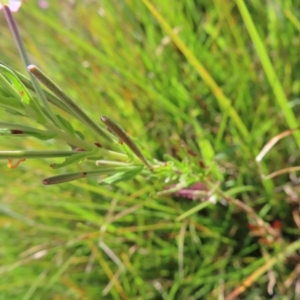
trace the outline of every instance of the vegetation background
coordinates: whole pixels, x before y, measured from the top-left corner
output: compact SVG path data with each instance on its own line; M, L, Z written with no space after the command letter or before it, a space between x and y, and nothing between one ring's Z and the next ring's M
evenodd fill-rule
M198 0L133 0L71 1L26 1L15 15L30 59L44 71L96 121L102 115L110 116L131 134L146 144L155 159L164 160L167 154L190 168L199 163L218 168L210 179L222 188L225 197L232 197L241 203L220 197L217 204L173 196L160 196L156 194L170 184L159 180L150 182L141 177L112 186L100 186L95 179L80 180L61 185L43 186L40 179L57 174L49 166L50 160L28 160L12 171L1 161L0 192L0 299L187 299L295 299L300 296L300 256L299 177L289 168L299 166L300 131L289 132L264 156L262 167L264 174L287 169L264 180L254 159L268 141L282 132L298 127L300 82L300 34L300 8L296 1L288 0L264 1ZM0 18L1 45L0 60L26 75L3 14ZM1 137L1 150L67 148L63 143L26 139ZM0 111L1 120L12 121L15 117ZM265 225L258 226L252 222L256 218L264 219ZM78 165L69 167L64 171L76 171L82 167ZM268 228L276 232L273 236L267 233ZM72 121L75 128L81 124ZM192 150L196 157L189 155Z

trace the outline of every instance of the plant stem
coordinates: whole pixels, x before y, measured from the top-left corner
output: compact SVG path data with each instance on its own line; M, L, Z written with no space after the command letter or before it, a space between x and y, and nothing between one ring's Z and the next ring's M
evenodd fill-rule
M6 19L9 25L10 29L12 33L18 50L22 60L26 68L30 63L27 53L24 46L16 23L11 11L10 10L5 4L3 8L5 15ZM53 121L56 125L62 128L64 128L63 124L61 123L51 109L51 108L47 100L43 91L35 77L29 72L32 83L36 92L38 96L41 100L44 106L47 110ZM41 115L45 121L47 118L38 104L37 107L39 111L40 117Z
M14 151L0 151L0 160L12 159L16 159L24 158L28 159L35 158L51 158L68 157L79 153L76 151L63 151L59 150L47 151L34 151L16 150Z
M1 122L0 120L0 128L10 129L13 130L17 130L36 133L43 135L41 134L47 135L51 135L51 133L50 131L46 131L38 129L31 127L25 125L12 123L8 122Z
M12 151L0 151L0 160L13 159L19 159L23 158L27 159L36 158L48 158L69 157L76 154L80 153L82 152L76 151L60 150L46 151L42 151L22 150L16 150ZM120 153L107 150L103 149L99 149L99 156L105 156L114 159L122 160L123 161L128 159L129 158L125 155Z
M66 141L70 145L79 147L87 151L92 150L95 146L82 140L72 136L62 131L53 125L48 123L47 128L52 131L56 133L62 140ZM112 151L101 148L98 149L99 155L114 159L123 160L121 161L128 160L128 156L122 153Z
M44 125L45 127L58 135L60 139L73 146L79 147L87 151L90 150L92 150L94 147L95 146L91 144L84 141L83 140L69 134L61 130L52 124L48 124L50 123Z

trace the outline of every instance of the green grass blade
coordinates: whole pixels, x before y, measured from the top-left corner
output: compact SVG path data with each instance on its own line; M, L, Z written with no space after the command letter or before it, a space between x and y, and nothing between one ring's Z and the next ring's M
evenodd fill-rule
M255 25L245 4L243 0L236 0L237 5L250 35L253 42L262 65L264 70L272 89L275 96L277 102L283 114L290 129L296 128L300 124L297 120L295 115L290 107L289 108L288 100L278 77L270 59L268 55L267 50L259 35ZM295 130L293 134L298 147L300 150L300 132Z

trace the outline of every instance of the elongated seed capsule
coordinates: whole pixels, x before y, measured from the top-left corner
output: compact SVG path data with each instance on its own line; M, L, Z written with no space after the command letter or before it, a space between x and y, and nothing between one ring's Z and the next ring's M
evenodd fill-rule
M82 178L86 177L86 172L83 172L79 173L72 173L59 175L51 177L46 178L42 180L42 182L44 185L48 185L64 183L67 182Z
M114 174L120 172L124 172L136 169L136 166L131 168L127 166L125 167L103 168L96 170L81 172L70 173L58 175L46 178L41 181L45 185L59 184L83 178L90 177L94 177L102 175L109 175Z
M30 73L42 83L62 101L68 108L68 109L72 111L75 116L101 136L109 141L113 141L112 140L111 136L101 127L92 120L81 108L55 84L52 80L35 65L30 65L26 68Z
M101 116L101 120L108 128L110 130L127 145L140 160L151 170L153 169L152 167L143 155L137 146L125 131L109 118L105 116Z

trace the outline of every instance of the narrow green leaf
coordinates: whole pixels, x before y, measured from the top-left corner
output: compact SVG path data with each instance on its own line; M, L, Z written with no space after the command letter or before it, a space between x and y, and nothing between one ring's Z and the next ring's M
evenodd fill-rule
M6 107L5 111L13 115L22 116L22 117L26 117L28 116L24 114L14 110L7 108Z
M69 122L60 115L56 115L57 117L64 127L65 131L66 131L72 135L75 135L75 132L73 127L70 122Z
M44 117L41 113L41 108L37 106L39 105L36 101L30 94L27 89L13 71L7 67L3 65L0 65L0 72L10 83L15 92L11 89L10 90L11 93L13 93L12 95L19 99L24 106L24 108L29 116L35 119L39 122L43 124L44 122ZM1 83L4 83L3 79ZM8 87L7 85L6 88Z
M0 94L0 106L6 109L8 109L17 113L21 113L25 111L25 108L19 100L13 97L5 97L5 96Z
M21 132L13 131L15 130L5 129L0 129L0 136L12 136L16 137L20 136L22 137L29 136L34 137L41 140L48 140L53 138L55 136L52 134L48 134L50 135L45 134L41 134L33 132L25 131Z
M1 69L1 64L0 67L0 82L1 88L5 91L7 95L12 96L20 101L21 99L21 97L17 90L13 87L10 81L8 81L6 77L2 74Z
M129 171L119 172L117 173L104 179L99 183L101 184L115 184L119 182L127 181L132 179L135 177L143 170L144 166L137 166L135 167L128 170Z
M290 129L293 129L299 126L299 123L293 111L289 106L289 103L280 80L279 79L276 71L274 68L267 51L265 44L262 40L259 34L246 5L243 0L236 0L236 2L246 26L253 43L256 49L256 51L259 57L265 73L275 96L276 101L280 108ZM297 145L300 150L300 131L294 131L293 134Z
M55 135L54 133L50 131L46 131L37 129L27 126L24 125L7 122L0 122L0 135L22 136L30 136L43 140L47 140L51 139L56 136Z
M57 169L64 167L68 165L81 162L84 159L92 155L96 155L97 151L97 148L95 147L96 148L91 151L89 151L79 152L70 157L68 157L61 163L55 163L51 165L52 168Z

